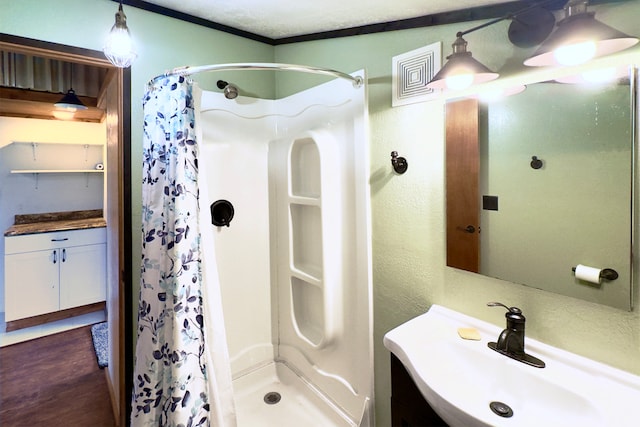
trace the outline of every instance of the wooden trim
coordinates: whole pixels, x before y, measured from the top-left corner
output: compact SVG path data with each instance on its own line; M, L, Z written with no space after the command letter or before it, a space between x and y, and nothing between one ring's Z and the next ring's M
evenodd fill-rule
M6 322L6 331L9 332L25 328L65 319L105 309L106 306L105 301L72 308L45 314Z
M109 63L101 52L61 45L0 33L0 51L8 51L40 57L66 61L97 67L110 67ZM53 114L54 109L53 105L60 100L62 95L48 92L16 88L5 88L0 88L0 115L6 117L29 118L48 120L56 120ZM97 99L93 97L79 96L80 100L87 106L88 110L80 110L76 112L72 121L99 123L104 119L105 112L97 107ZM55 50L56 46L70 50L67 52L62 52Z
M10 99L53 104L59 101L62 95L58 93L56 93L11 87L0 87L0 98L6 99ZM81 96L77 96L83 103L86 107L97 107L97 101L95 97Z
M112 80L119 77L119 72L115 69L110 69L107 73L105 77L101 87L99 89L96 104L97 108L106 109L106 102L105 98L107 89L111 83Z
M263 36L218 23L140 0L124 0L123 4L194 24L217 30L274 46L314 40L318 40L408 29L472 21L483 19L492 19L505 16L524 7L522 1L513 1L497 5L484 6L449 12L427 15L415 18L386 22L343 29L275 39ZM118 3L120 0L111 0ZM452 33L452 42L455 35Z
M61 99L62 94L25 89L4 87L0 87L0 115L6 117L33 118L49 120L55 120L54 112L56 111L53 105ZM105 113L102 109L97 108L97 99L93 97L79 96L80 100L88 107L86 110L77 110L72 120L88 122L99 123L103 120Z
M116 427L122 425L118 412L118 407L116 404L117 398L115 394L115 389L110 377L108 369L103 369L110 397L111 405L114 417L116 423Z
M183 21L275 46L279 45L360 35L402 30L452 24L459 24L473 21L495 19L507 16L528 6L523 0L511 1L494 5L482 6L420 16L413 18L384 22L337 30L306 34L275 39L242 30L144 1L140 0L123 0L122 4ZM544 8L554 11L562 9L566 3L566 0L557 0L552 2ZM589 5L625 2L634 0L590 0ZM451 33L451 42L453 42L455 33ZM117 3L121 0L111 0Z
M176 19L268 44L274 46L308 41L319 40L409 29L441 25L461 23L485 19L493 19L506 16L527 6L521 1L512 1L496 5L483 6L421 16L419 17L373 24L336 30L275 39L249 32L160 6L139 0L123 0L123 4ZM557 10L563 7L567 0L557 0L548 9ZM592 4L627 0L590 0ZM452 33L452 42L456 33ZM118 3L120 0L111 0Z
M38 40L16 36L4 33L0 33L0 50L6 50L18 53L54 59L99 67L112 68L113 66L106 58L102 52L98 51L81 48Z
M138 0L124 0L122 4L129 6L187 22L238 36L267 44L272 44L273 39L253 33L222 24L201 18L144 1ZM120 0L113 0L115 2L119 4Z
M512 1L505 3L494 5L476 7L427 15L400 20L377 23L331 31L321 32L272 40L274 45L279 45L310 41L379 33L451 24L456 24L480 20L501 18L524 7L522 1ZM455 39L455 33L451 32L451 44ZM460 28L459 32L467 28Z
M120 260L121 275L119 283L120 337L120 408L121 408L119 421L122 426L128 425L128 418L131 411L131 395L133 388L134 349L133 318L133 304L134 298L131 281L132 275L132 202L131 182L132 178L131 155L131 69L123 69L120 81L122 97L120 120L120 142L119 147L121 164L119 181L121 202L119 206Z

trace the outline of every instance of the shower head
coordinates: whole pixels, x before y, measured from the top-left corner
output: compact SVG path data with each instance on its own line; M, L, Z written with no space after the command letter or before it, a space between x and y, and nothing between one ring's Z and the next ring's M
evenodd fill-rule
M239 94L237 87L233 85L230 84L226 86L224 90L224 94L227 99L235 99Z
M219 89L223 89L224 96L228 99L235 99L239 94L238 88L234 85L222 80L218 80L217 82L217 86Z

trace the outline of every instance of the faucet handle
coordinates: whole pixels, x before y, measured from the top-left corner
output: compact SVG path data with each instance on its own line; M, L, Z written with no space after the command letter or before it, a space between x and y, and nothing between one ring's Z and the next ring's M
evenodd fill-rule
M522 311L517 307L509 307L502 303L498 302L489 302L488 301L487 306L494 307L499 307L497 306L504 307L509 313L518 314L522 314Z
M502 303L498 302L489 302L486 306L495 307L502 307L508 310L505 316L507 320L507 326L510 327L510 325L519 324L523 325L526 320L525 316L522 314L522 310L517 307L509 307Z

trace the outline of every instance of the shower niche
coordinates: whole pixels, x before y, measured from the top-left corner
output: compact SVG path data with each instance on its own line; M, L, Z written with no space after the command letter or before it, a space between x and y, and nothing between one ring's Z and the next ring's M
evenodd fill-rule
M338 289L341 285L339 273L341 255L340 246L333 237L336 233L340 236L340 218L331 212L339 208L340 189L336 174L330 170L330 162L336 159L335 141L330 134L322 132L308 132L292 141L289 158L289 174L290 192L289 197L291 261L290 276L293 321L298 335L313 347L320 348L328 345L339 333L343 308ZM317 143L316 139L322 139L322 145Z

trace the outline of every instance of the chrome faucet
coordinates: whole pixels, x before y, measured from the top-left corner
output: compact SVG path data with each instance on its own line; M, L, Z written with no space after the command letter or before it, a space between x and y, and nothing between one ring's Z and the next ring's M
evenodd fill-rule
M499 335L497 342L489 342L488 346L499 353L529 365L540 368L544 368L545 364L542 360L525 353L525 323L526 319L519 308L515 307L510 307L498 302L489 302L486 306L495 307L499 306L507 309L506 318L506 328Z

